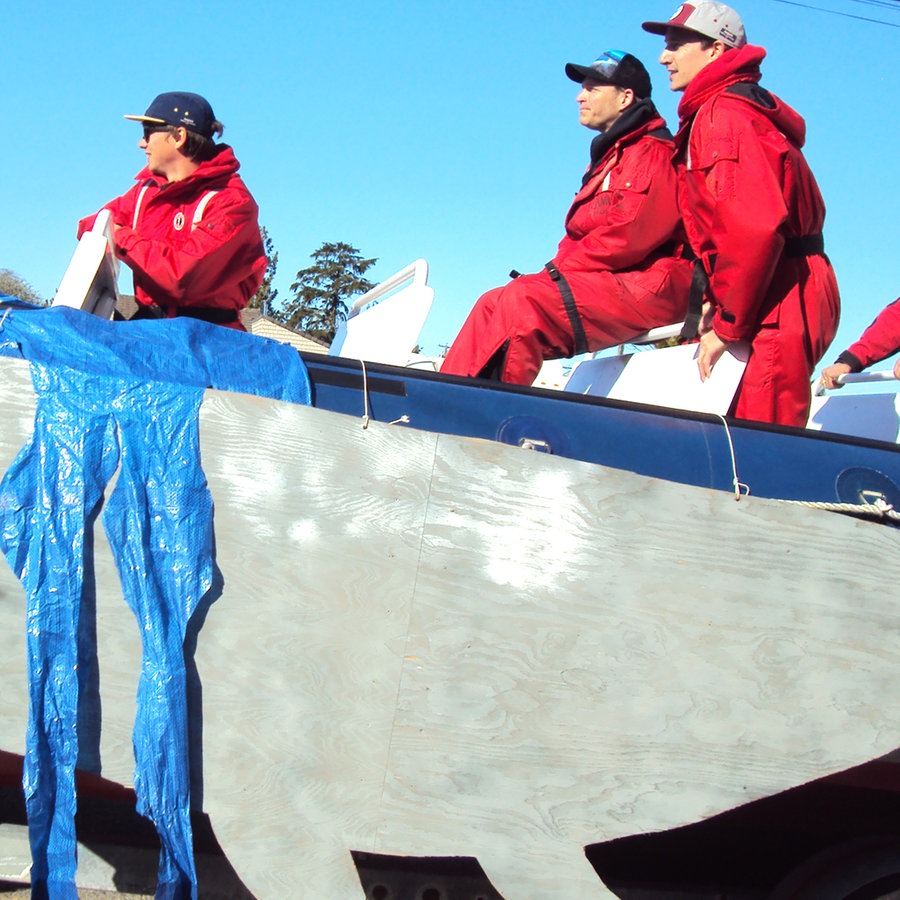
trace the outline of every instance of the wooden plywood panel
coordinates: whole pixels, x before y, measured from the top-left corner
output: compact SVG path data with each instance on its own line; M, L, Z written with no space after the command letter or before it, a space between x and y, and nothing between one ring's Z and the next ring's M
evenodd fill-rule
M0 748L10 752L23 753L27 718L27 696L25 630L25 602L22 587L9 568L4 559L0 558ZM35 403L29 365L26 361L0 358L0 449L0 473L5 472L31 434L33 427ZM8 698L24 698L11 704Z
M595 877L580 853L586 843L680 825L879 755L898 744L897 721L885 729L884 696L896 697L895 532L818 512L694 489L578 464L551 466L537 458L516 459L505 448L440 439L390 763L382 828L375 849L383 853L474 854L505 896L591 896ZM564 523L553 519L558 507L568 511ZM457 473L471 473L463 493ZM853 546L852 562L836 548Z
M584 843L677 825L883 754L899 745L898 724L887 714L897 698L897 531L825 513L690 488L484 442L418 432L251 397L209 392L201 412L202 457L215 503L215 530L223 587L199 633L196 662L202 685L203 802L228 857L257 896L362 897L349 850L404 854L475 856L506 896L589 897L607 894L582 855ZM121 595L102 527L97 528L104 774L128 784L133 764L129 745L141 651L136 624ZM1 748L20 752L25 718L21 588L3 564L0 569L0 659L19 653L20 665L0 665ZM0 433L0 462L4 469L30 431L31 400L25 364L0 360L4 421L21 423Z
M278 458L298 476L288 498L268 497L267 513L281 535L302 531L309 566L297 587L301 619L272 603L274 643L255 648L252 669L274 668L293 693L267 689L263 674L226 697L213 650L221 632L239 625L218 610L198 654L206 688L207 807L233 863L260 896L274 896L299 879L311 894L359 897L346 850L423 855L476 855L500 891L513 896L603 896L605 891L582 856L584 843L678 825L879 755L897 745L897 728L884 726L880 697L894 690L896 649L882 639L898 609L889 591L898 572L874 561L894 558L896 532L832 515L665 483L487 443L374 425L364 432L353 419L292 407L280 414ZM211 753L251 761L252 777L229 784L227 800L212 783ZM265 548L279 566L270 584L284 584L291 543L276 537ZM231 423L256 414L238 397L227 415ZM234 815L240 804L257 810L251 834ZM279 728L287 748L271 757L271 734ZM220 555L228 543L216 501ZM299 508L305 508L317 525L296 526ZM211 721L214 707L228 705L231 717ZM216 457L229 455L229 446L203 444ZM218 499L232 490L210 474ZM417 503L397 507L397 489ZM249 420L231 438L254 431ZM383 578L400 580L384 591Z
M206 807L230 858L234 852L254 868L252 888L263 896L362 896L349 851L358 843L371 843L387 760L434 455L435 435L407 432L402 435L402 459L394 454L395 429L362 427L358 421L313 410L230 395L218 395L204 403L202 418L204 465L216 503L216 540L226 590L211 610L198 644L197 661L204 688Z

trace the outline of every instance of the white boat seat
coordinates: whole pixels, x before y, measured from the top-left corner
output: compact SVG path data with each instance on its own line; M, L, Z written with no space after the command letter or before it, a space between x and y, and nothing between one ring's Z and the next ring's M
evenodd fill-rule
M415 358L413 352L433 301L434 290L427 286L428 264L423 258L415 261L360 297L353 303L346 321L341 324L329 349L329 355L403 366Z
M117 282L119 265L114 253L110 210L103 209L97 215L92 230L83 234L78 243L54 298L52 306L66 306L90 312L107 319L112 319L118 300Z

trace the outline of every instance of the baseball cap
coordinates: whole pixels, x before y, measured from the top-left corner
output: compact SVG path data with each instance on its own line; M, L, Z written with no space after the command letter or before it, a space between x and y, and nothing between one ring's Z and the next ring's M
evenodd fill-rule
M566 75L572 80L580 83L589 79L602 84L608 84L633 90L636 97L640 99L650 98L652 89L650 77L642 63L630 53L617 50L609 50L602 53L594 62L587 66L569 63L565 67Z
M184 127L205 137L212 137L216 119L210 104L202 97L196 94L187 92L169 92L158 95L151 103L143 115L125 115L125 119Z
M747 43L745 31L741 16L727 5L709 0L701 0L697 3L682 3L668 21L663 22L649 21L642 24L644 30L651 33L664 35L669 28L681 28L690 30L712 39L721 41L731 48L740 48Z

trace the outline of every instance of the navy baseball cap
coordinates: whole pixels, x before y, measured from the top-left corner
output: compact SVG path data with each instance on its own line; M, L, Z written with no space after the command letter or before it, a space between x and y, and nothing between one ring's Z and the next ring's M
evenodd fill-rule
M124 118L147 123L162 124L185 128L208 138L212 137L216 119L209 102L199 95L187 92L169 92L158 95L151 103L143 115L126 115Z
M567 63L565 67L566 75L572 80L579 83L589 80L632 90L639 100L651 97L652 86L649 74L641 62L630 53L617 50L609 50L602 53L594 62L587 66Z

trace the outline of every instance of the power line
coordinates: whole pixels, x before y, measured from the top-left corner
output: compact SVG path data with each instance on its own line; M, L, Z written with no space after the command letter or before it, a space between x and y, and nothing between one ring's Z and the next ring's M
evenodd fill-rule
M795 0L774 0L777 2L822 12L877 24L881 24L891 27L900 27L900 23L879 20L840 11L827 9L810 4L798 2ZM868 5L882 6L884 8L900 9L897 4L884 2L880 3L875 0L869 0ZM855 2L865 3L867 0L855 0Z

